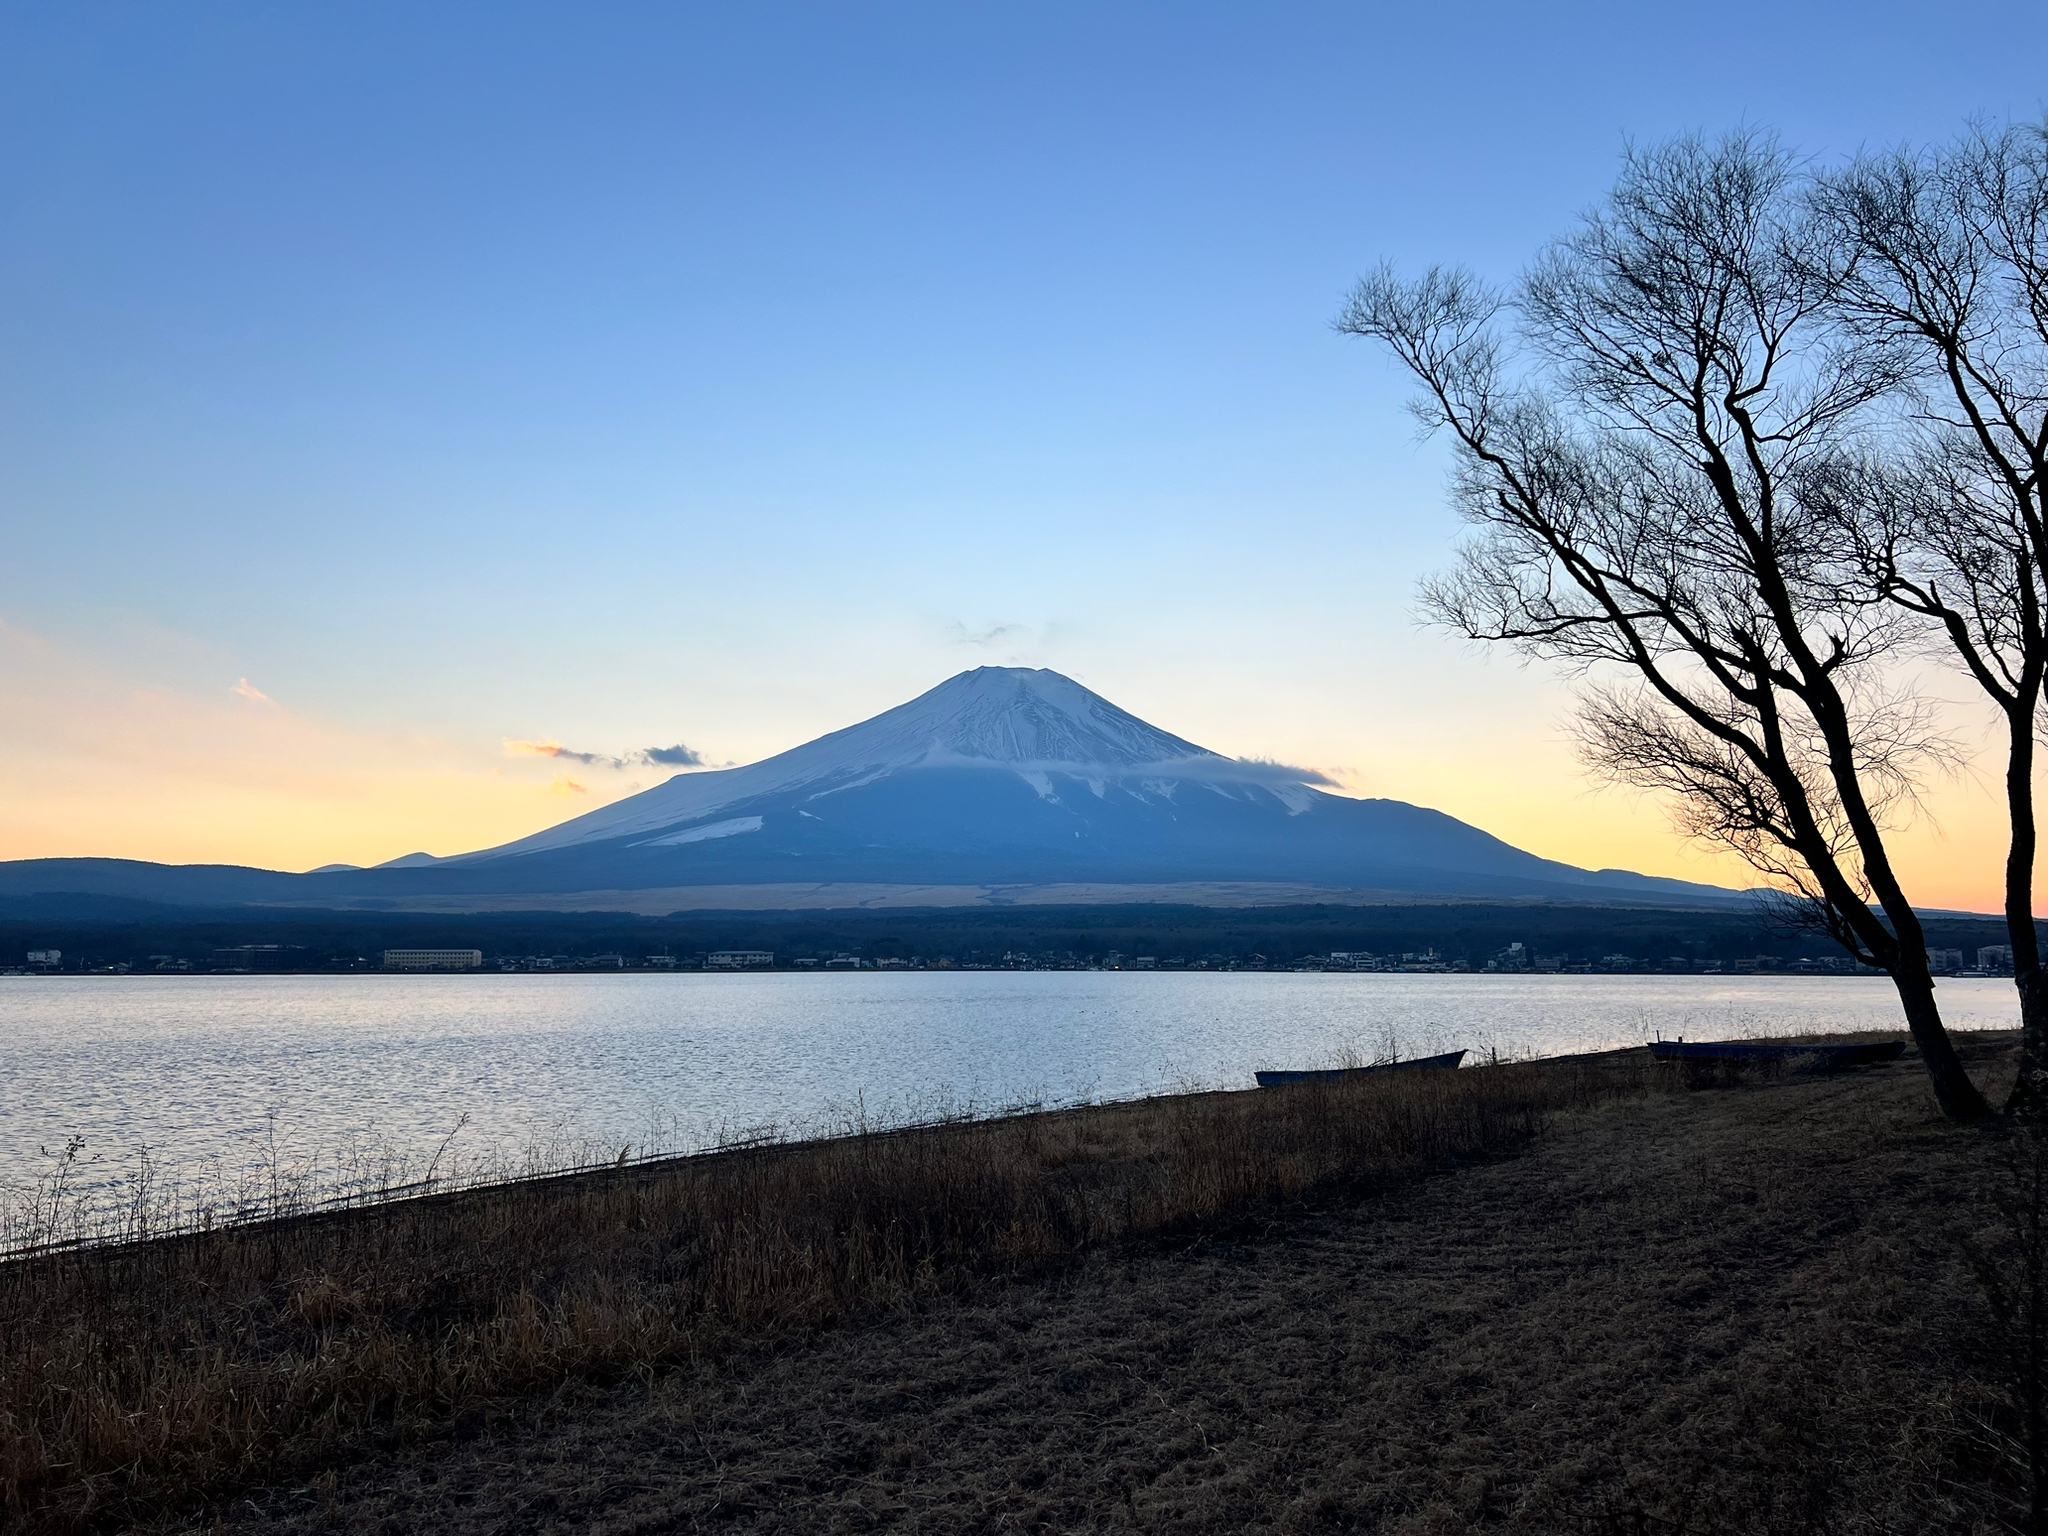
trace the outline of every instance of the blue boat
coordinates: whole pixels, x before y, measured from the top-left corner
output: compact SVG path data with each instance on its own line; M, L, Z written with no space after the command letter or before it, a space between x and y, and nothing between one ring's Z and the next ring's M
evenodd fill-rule
M1841 1045L1770 1045L1741 1042L1707 1042L1659 1041L1648 1044L1653 1056L1659 1060L1735 1061L1757 1063L1803 1059L1829 1069L1883 1063L1899 1059L1907 1049L1904 1042L1884 1042Z
M1467 1052L1463 1049L1437 1055L1353 1068L1257 1071L1255 1075L1258 1086L1264 1088L1316 1082L1332 1082L1397 1072L1423 1070L1449 1070L1457 1068Z

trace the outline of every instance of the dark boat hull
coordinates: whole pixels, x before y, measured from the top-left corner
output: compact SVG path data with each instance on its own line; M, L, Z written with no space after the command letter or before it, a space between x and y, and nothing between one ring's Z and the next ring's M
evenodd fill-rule
M1648 1047L1657 1060L1673 1060L1761 1062L1805 1059L1830 1068L1878 1064L1899 1059L1905 1053L1905 1042L1884 1042L1847 1045L1767 1045L1738 1042L1676 1042L1658 1041Z
M1260 1071L1255 1073L1258 1086L1262 1088L1317 1082L1332 1082L1397 1072L1427 1070L1449 1070L1457 1068L1467 1052L1459 1050L1434 1056L1354 1068Z

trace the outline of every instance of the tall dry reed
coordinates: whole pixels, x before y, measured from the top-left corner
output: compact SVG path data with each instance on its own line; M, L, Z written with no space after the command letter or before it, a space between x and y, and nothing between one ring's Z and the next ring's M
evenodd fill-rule
M1184 1230L1313 1197L1354 1195L1517 1146L1556 1109L1638 1085L1618 1067L1555 1063L1394 1075L1257 1093L1217 1093L760 1148L193 1233L144 1243L52 1253L0 1265L0 1517L20 1530L75 1531L187 1506L251 1479L298 1474L370 1442L417 1432L481 1404L577 1377L599 1379L694 1358L736 1341L814 1328L859 1308L912 1302L976 1280L1032 1272L1099 1244Z

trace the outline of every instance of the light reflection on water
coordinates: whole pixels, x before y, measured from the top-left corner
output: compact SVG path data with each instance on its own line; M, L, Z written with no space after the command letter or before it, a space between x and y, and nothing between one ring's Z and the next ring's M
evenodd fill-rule
M1325 1065L1457 1048L1541 1055L1638 1043L1655 1033L1693 1037L1900 1027L1890 983L1874 978L1549 976L1533 977L1242 973L933 972L904 974L0 978L0 1184L34 1177L49 1166L40 1151L83 1136L90 1157L124 1158L145 1141L169 1171L254 1163L273 1133L303 1152L357 1138L427 1156L464 1114L463 1144L511 1149L563 1138L674 1151L748 1128L826 1126L857 1111L879 1121L956 1110L1122 1097L1194 1086L1248 1086L1256 1067ZM1951 1028L2010 1028L2018 1015L2009 980L1943 980L1938 993Z

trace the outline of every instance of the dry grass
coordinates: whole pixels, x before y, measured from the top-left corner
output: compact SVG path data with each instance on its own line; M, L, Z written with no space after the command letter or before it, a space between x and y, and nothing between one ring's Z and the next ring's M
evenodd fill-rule
M1497 1156L1530 1139L1554 1111L1641 1089L1639 1062L1499 1066L1244 1094L1209 1094L746 1151L24 1260L0 1266L0 1515L17 1530L67 1531L124 1524L195 1504L239 1485L303 1473L374 1444L397 1445L480 1406L568 1380L603 1380L712 1355L740 1341L823 1327L854 1312L939 1295L978 1277L1027 1274L1118 1240L1197 1227L1306 1199L1391 1187L1459 1161Z
M1035 1279L969 1286L933 1305L876 1308L838 1328L746 1343L673 1369L496 1401L427 1436L239 1493L201 1518L238 1536L492 1536L510 1530L575 1536L878 1531L920 1536L1029 1531L1373 1532L1391 1536L1488 1536L1511 1531L1716 1536L1983 1536L2027 1527L2024 1421L2030 1233L2043 1209L2028 1137L2004 1126L1952 1127L1939 1117L1915 1062L1830 1076L1790 1071L1751 1075L1656 1073L1648 1093L1588 1091L1518 1155L1475 1163L1453 1177L1399 1180L1376 1199L1316 1201L1158 1239L1101 1245ZM1994 1091L2009 1068L2010 1039L1963 1041L1966 1059Z

